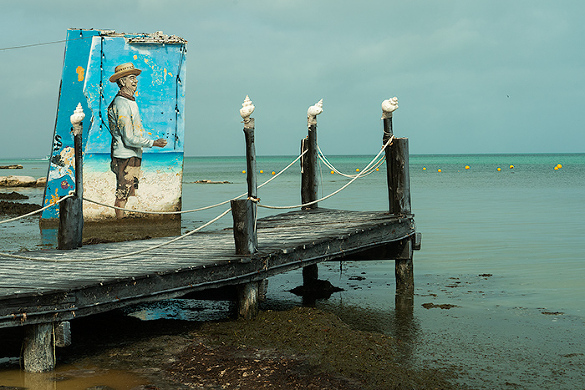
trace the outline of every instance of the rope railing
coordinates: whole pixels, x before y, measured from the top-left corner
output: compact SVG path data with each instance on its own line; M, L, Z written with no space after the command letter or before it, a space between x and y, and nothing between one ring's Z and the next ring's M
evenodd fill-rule
M54 203L48 205L44 207L31 212L20 216L5 220L0 221L0 224L11 222L30 216L40 213L47 209L56 205L68 198L72 197L73 195L74 194L70 193L69 194L61 198Z
M114 209L136 213L148 214L165 215L171 215L184 214L188 213L201 211L217 207L224 205L228 203L233 199L238 199L242 197L247 195L247 193L243 193L243 194L225 201L215 204L206 206L199 208L187 210L173 211L157 211L137 210L124 208L108 204L103 203L87 198L83 197L83 200L102 206ZM279 176L288 169L302 157L308 150L305 150L294 160L284 168L262 184L257 187L260 188L266 185Z
M116 255L93 258L81 259L60 259L41 257L33 257L0 252L0 257L4 257L34 261L43 262L79 262L102 261L122 258L140 254L165 246L187 237L201 230L219 220L230 212L231 207L219 215L206 223L191 231L162 243L138 250ZM384 159L379 159L384 150L390 145L394 137L392 136L365 168L356 175L347 183L332 193L317 200L298 205L286 206L275 206L265 205L258 203L259 207L271 209L289 209L309 206L316 203L327 199L337 194L346 188L356 180L372 172L375 167ZM156 212L129 210L128 211L153 214L178 214L209 209L229 203L233 199L238 199L246 195L246 192L235 198L213 205L191 210L172 212ZM268 180L258 186L259 188L271 182L288 169L301 158L307 151L306 149L288 165ZM53 204L43 207L43 208L19 217L4 221L0 221L2 223L13 221L40 212L61 202L67 198L72 197L72 192ZM84 200L100 205L117 209L122 209L118 207L100 203L84 197Z
M35 257L11 254L2 252L0 252L0 257L4 257L41 262L79 262L102 261L126 257L141 254L170 244L193 234L201 230L217 221L226 215L231 211L231 207L219 215L201 226L191 231L162 243L158 244L139 250L117 255L83 259L58 259L42 257ZM288 169L302 157L306 151L302 153L294 160L271 178L264 182L259 187L266 185ZM246 192L237 197L211 206L200 208L202 210L222 205L228 203L234 199L238 199L246 195ZM85 200L95 203L100 203L83 198ZM59 202L63 200L66 197L59 199ZM113 207L115 206L104 205L109 207ZM71 193L67 197L73 196ZM194 210L186 210L190 212Z
M318 150L318 157L329 169L338 174L345 177L350 178L356 177L359 174L346 174L338 170L327 158L322 151L319 146L317 146ZM374 172L378 168L382 165L385 160L385 155L382 155L376 163L370 168L367 171L362 173L361 176L362 177L366 176Z
M384 151L391 143L395 136L391 136L390 138L382 148L380 151L365 168L347 183L332 193L319 199L313 201L298 205L286 206L276 206L264 205L259 203L258 206L269 209L291 209L309 206L319 202L327 199L337 194L346 188L356 180L364 176L362 172L367 172L370 168L377 160Z

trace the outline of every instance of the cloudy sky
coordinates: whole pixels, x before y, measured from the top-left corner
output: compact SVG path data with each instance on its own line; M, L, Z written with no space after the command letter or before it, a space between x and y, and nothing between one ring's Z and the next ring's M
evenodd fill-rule
M258 155L293 155L298 153L300 140L306 133L306 109L323 97L325 111L318 117L319 144L326 154L376 154L382 142L381 105L383 100L397 95L400 107L394 116L395 135L410 138L410 153L562 153L585 152L585 49L584 0L543 1L539 0L414 0L406 1L384 0L246 0L140 1L0 0L2 35L0 39L0 135L0 158L41 157L50 153L65 42L15 49L11 47L64 40L67 28L108 29L130 33L164 31L187 39L186 156L243 155L245 150L239 107L247 94L256 106L256 149Z

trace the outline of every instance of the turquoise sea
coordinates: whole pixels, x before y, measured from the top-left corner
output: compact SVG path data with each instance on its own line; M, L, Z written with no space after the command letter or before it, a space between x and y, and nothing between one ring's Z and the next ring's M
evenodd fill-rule
M394 261L334 262L320 266L320 277L344 289L327 300L317 301L317 306L337 313L344 321L359 329L383 332L406 340L410 347L404 351L405 364L424 364L436 367L460 367L459 381L475 388L569 389L584 388L585 377L585 154L513 154L507 155L410 155L412 206L418 230L423 236L421 250L414 253L415 290L414 313L405 328L394 308ZM192 209L229 199L246 192L245 158L241 157L187 157L184 164L183 191L183 209ZM386 210L388 206L385 169L383 164L379 170L355 182L337 195L320 203L320 207L356 210ZM36 217L1 226L0 248L4 251L33 250L51 245L41 239ZM262 204L280 206L300 204L300 172L298 163L258 191ZM301 271L270 279L267 308L284 308L301 304L301 299L287 291L301 284ZM190 302L176 300L157 306L140 308L146 318L161 316L184 318L212 313L220 317L228 312L220 305L207 310L193 309ZM295 156L261 156L257 160L259 185L291 162ZM339 171L354 174L368 164L373 156L328 156L329 160ZM18 171L2 171L2 175L16 174L40 177L46 174L48 162L39 160L0 160L0 165L19 163L26 168ZM319 195L327 195L349 181L322 165ZM188 231L220 214L226 206L182 216L182 228ZM21 190L30 197L29 201L40 203L42 189ZM229 214L209 229L232 226ZM426 303L455 305L451 309L427 308ZM195 184L202 179L216 181L229 181L229 184ZM259 217L276 212L260 208ZM366 278L356 282L355 276Z

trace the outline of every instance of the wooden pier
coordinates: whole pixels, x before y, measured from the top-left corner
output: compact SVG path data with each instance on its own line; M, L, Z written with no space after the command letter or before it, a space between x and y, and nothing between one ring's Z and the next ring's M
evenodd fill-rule
M358 211L334 210L317 207L317 172L315 168L316 118L309 118L309 142L304 142L312 158L302 161L303 173L302 208L256 220L256 191L254 137L254 120L243 116L248 158L248 199L232 201L233 229L199 232L169 243L169 238L80 246L80 230L84 227L80 207L82 189L76 190L75 202L62 203L62 208L71 207L78 211L62 213L59 249L25 253L27 258L0 257L0 328L23 326L27 328L23 351L25 370L35 372L51 370L55 365L54 346L68 345L68 322L76 318L101 313L135 304L185 296L190 293L227 286L235 286L238 315L249 319L257 313L257 304L260 284L271 276L303 267L304 284L318 278L317 264L324 261L349 259L353 260L386 259L395 261L396 295L411 301L414 289L413 272L413 250L420 248L420 234L415 231L414 217L410 209L410 190L408 168L408 139L392 137L391 116L384 119L384 140L388 177L389 211ZM149 247L156 247L147 251L134 253ZM77 224L69 229L64 227Z
M410 245L415 239L412 216L397 217L384 212L362 212L320 209L289 212L258 220L258 252L249 256L236 255L232 229L199 233L146 253L107 260L92 261L91 259L111 255L120 255L169 240L164 238L118 243L109 243L86 246L73 251L59 250L26 253L28 257L53 258L55 262L2 258L0 269L0 327L7 327L67 321L78 317L100 313L138 303L182 296L191 292L231 285L239 285L260 281L274 275L326 261L350 258L368 250L391 250L398 258L406 247L406 257L411 258Z

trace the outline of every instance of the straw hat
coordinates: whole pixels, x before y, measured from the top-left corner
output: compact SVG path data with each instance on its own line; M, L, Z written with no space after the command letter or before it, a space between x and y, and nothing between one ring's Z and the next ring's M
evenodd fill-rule
M122 77L132 74L137 75L141 74L141 70L135 68L133 63L125 63L120 65L116 66L115 71L115 73L109 78L110 82L115 82Z

